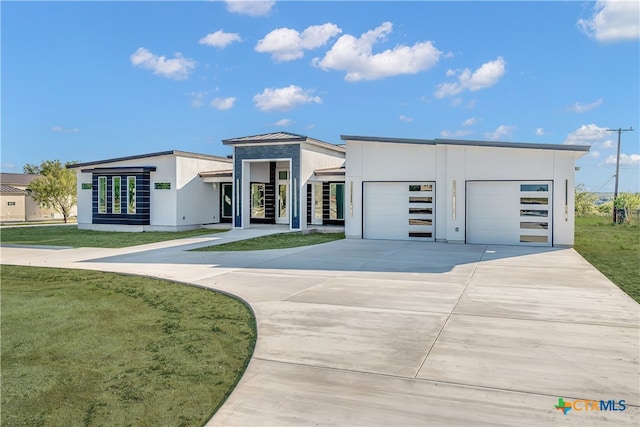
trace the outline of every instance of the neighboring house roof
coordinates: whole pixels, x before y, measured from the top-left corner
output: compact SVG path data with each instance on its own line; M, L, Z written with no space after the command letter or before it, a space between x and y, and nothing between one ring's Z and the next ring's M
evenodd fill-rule
M5 185L9 185L28 186L31 182L40 176L35 174L7 173L0 173L0 183Z
M356 141L371 142L400 143L436 145L458 145L467 146L490 147L515 148L534 149L559 150L570 151L588 152L591 146L585 145L549 144L510 142L489 141L467 140L437 139L430 140L426 139L411 139L387 137L356 136L352 135L340 135L341 139L345 141L350 140Z
M238 145L262 143L266 144L283 143L296 143L304 142L323 147L332 150L345 153L346 149L342 146L333 144L306 136L287 132L277 132L273 133L270 133L234 138L222 140L223 144L233 146Z
M217 177L232 177L233 171L233 169L227 169L229 170L209 171L200 172L198 176L202 178Z
M24 190L13 187L9 185L1 184L0 185L0 193L5 194L25 194L28 193Z
M231 163L232 159L226 157L222 157L188 152L176 150L167 151L122 157L90 162L78 163L66 166L70 169L118 162L130 160L144 159L149 158L172 155L184 157L208 160L213 160Z

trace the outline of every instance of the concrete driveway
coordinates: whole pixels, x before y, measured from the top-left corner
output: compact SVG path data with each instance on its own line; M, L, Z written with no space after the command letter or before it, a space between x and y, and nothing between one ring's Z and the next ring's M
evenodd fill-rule
M544 425L638 425L640 421L639 347L640 339L640 306L571 249L532 248L389 241L344 240L311 247L248 253L187 252L183 250L212 243L212 238L202 237L122 249L68 249L2 248L2 263L40 265L116 271L160 277L225 291L245 299L254 309L258 323L258 342L249 368L228 400L208 424L212 426L325 425L353 426ZM584 399L623 402L625 411L585 410L591 407L578 401L566 415L554 408L560 397L566 402ZM235 230L214 239L235 239Z

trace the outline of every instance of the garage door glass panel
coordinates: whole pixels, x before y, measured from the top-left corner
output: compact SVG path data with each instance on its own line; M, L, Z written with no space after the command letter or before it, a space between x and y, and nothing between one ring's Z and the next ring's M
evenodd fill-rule
M532 205L547 205L548 203L548 198L534 197L522 197L520 198L520 202L521 204Z
M432 191L432 184L423 184L417 185L411 184L413 185L409 185L409 191L413 192L418 191Z
M545 191L545 192L549 190L549 188L548 184L521 184L520 187L520 191L534 191L536 192L541 191Z
M547 243L549 237L545 236L527 235L521 235L520 238L520 242L525 243Z
M547 230L548 228L548 222L520 222L520 228L523 229L532 229Z
M409 203L432 203L432 197L409 197Z
M520 210L520 216L546 217L548 216L548 210Z

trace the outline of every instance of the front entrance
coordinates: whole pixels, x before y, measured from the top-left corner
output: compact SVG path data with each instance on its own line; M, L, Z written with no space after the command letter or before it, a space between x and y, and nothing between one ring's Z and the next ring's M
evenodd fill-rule
M276 224L289 224L289 172L285 169L276 169Z

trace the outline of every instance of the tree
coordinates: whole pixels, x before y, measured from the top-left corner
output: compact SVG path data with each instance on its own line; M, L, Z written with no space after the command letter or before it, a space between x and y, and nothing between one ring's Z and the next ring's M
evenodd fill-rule
M589 214L595 212L595 203L598 199L597 195L594 193L586 191L583 184L579 184L575 189L575 211L576 215L581 216Z
M22 168L25 173L39 174L40 176L31 182L27 189L33 199L42 207L49 209L53 209L62 215L66 224L72 207L77 204L76 172L65 167L76 162L68 162L64 165L58 160L47 160L38 165L27 164Z
M623 192L625 193L620 193L614 202L614 206L619 212L622 211L623 215L618 220L619 222L630 221L632 216L637 213L640 208L640 193L633 193Z

